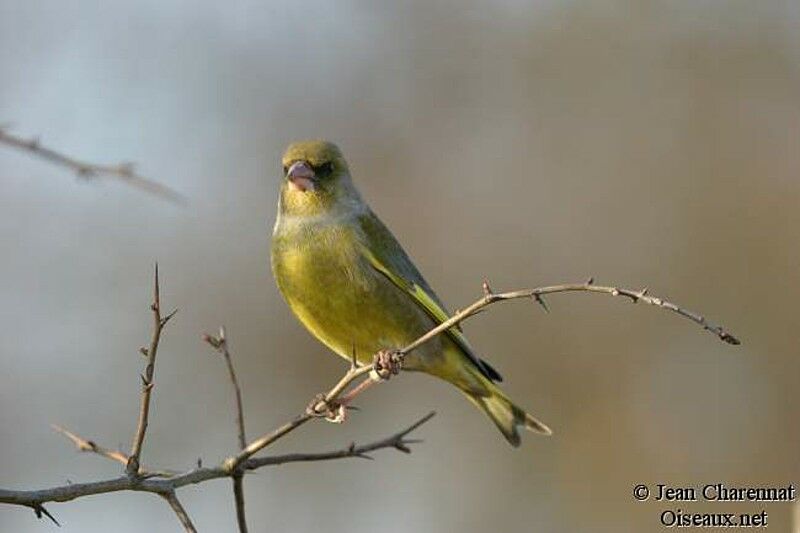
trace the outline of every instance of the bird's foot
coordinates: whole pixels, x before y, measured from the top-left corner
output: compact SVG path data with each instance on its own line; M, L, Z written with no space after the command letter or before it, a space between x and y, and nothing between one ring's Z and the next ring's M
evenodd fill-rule
M372 377L378 381L388 380L393 375L397 375L402 368L404 355L399 350L380 350L375 356L373 364L373 370L371 373Z
M324 394L318 394L309 404L306 409L306 413L311 416L319 418L323 418L329 422L336 423L342 423L346 420L347 406L344 402L340 402L336 400L327 400Z

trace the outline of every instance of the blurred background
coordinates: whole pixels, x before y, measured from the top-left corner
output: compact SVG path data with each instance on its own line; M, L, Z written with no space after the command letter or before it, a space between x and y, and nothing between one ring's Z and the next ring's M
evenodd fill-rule
M55 422L108 446L128 447L135 425L143 360L137 350L149 339L152 263L160 261L164 305L181 309L165 333L157 365L154 409L143 458L148 465L189 469L199 457L213 465L236 447L232 399L223 363L200 339L225 323L244 392L248 432L253 437L292 416L346 369L296 322L276 291L269 269L268 249L280 179L280 153L292 139L325 137L341 144L361 190L452 309L476 299L483 277L499 290L587 279L650 290L722 323L744 340L734 348L669 313L604 296L577 294L550 297L551 315L527 302L499 305L464 326L475 347L505 375L507 393L554 428L552 439L528 435L515 451L455 389L413 374L372 390L357 403L362 408L346 425L312 424L280 442L273 451L321 451L385 436L434 408L440 413L416 435L425 439L410 456L384 450L371 462L353 460L263 469L245 480L252 531L453 532L660 531L659 514L670 507L690 512L768 512L770 532L791 530L789 504L726 505L635 503L631 492L636 483L775 485L799 480L800 464L798 329L800 194L800 4L790 0L437 2L49 2L0 0L0 122L76 157L98 162L136 161L141 172L186 194L188 206L176 206L115 182L82 183L67 171L0 145L0 325L0 487L33 488L118 475L118 465L77 451L48 425ZM179 525L166 504L151 495L125 493L48 506L68 532L178 531ZM201 531L235 531L229 481L182 489L183 501ZM27 509L1 506L0 532L54 531Z

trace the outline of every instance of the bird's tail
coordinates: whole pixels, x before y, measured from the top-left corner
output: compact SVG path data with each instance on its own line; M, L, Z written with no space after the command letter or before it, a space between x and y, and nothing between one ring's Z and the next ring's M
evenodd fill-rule
M474 380L472 384L464 383L455 383L469 399L473 403L491 419L511 445L515 447L519 446L521 440L517 427L522 427L527 430L545 435L551 435L552 431L549 427L515 404L492 382L481 374L477 367L474 372L469 372Z
M478 395L471 391L463 390L464 394L491 419L512 446L518 447L521 441L518 429L519 427L545 435L551 435L552 431L549 427L510 401L496 386L492 385L493 389L489 395Z

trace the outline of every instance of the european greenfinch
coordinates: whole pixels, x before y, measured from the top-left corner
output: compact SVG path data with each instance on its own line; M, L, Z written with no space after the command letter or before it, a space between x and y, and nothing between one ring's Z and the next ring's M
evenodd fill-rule
M313 140L292 143L283 155L283 178L271 248L271 265L278 288L294 314L315 337L338 355L350 359L355 355L359 363L371 364L373 355L384 349L402 348L448 318L448 312L393 235L364 201L353 183L347 163L338 147L330 142ZM473 403L489 417L512 446L520 445L519 427L549 435L550 429L511 401L496 385L502 378L494 368L477 356L461 331L455 326L407 354L402 362L402 369L427 373L455 385Z

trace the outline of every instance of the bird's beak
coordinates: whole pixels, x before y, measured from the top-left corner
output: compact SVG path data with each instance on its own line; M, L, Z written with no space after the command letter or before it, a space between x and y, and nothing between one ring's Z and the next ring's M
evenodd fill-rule
M308 162L301 160L293 163L288 170L286 177L290 187L301 192L312 191L316 190L316 176L314 170Z

